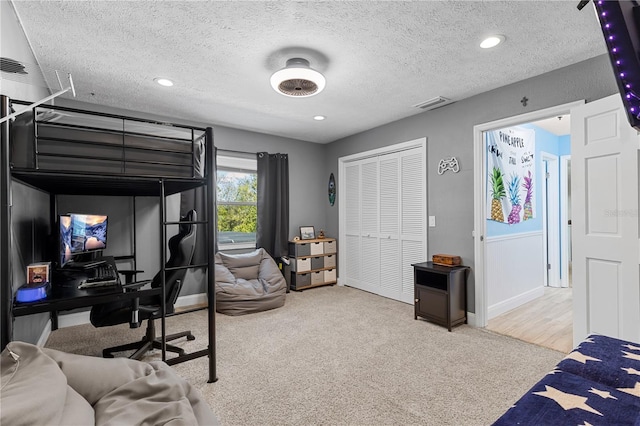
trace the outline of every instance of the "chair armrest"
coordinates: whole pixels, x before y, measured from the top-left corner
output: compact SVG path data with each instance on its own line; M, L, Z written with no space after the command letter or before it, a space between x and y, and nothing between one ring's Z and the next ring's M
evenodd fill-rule
M122 285L122 288L128 291L129 290L135 290L139 289L145 285L149 284L153 281L151 280L142 280L144 281L139 281Z
M118 270L117 272L120 274L124 275L125 279L125 283L129 284L130 283L131 283L134 276L139 273L143 273L145 271L141 270Z

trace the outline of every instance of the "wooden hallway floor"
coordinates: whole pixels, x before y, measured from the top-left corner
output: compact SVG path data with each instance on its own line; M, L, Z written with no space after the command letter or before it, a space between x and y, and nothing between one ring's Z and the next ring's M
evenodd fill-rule
M560 351L568 354L573 348L572 288L561 288L545 287L544 295L517 308L489 320L486 328L491 331L510 336L528 342Z

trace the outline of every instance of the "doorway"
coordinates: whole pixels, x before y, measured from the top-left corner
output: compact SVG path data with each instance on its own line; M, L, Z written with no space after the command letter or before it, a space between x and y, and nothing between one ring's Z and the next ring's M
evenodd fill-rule
M568 175L570 164L570 152L538 153L537 166L545 170L544 177L550 169L555 172L549 175L553 180L544 186L540 194L541 205L538 209L539 214L546 224L544 232L539 228L534 232L528 232L526 236L532 241L539 237L539 241L533 243L540 247L540 260L538 272L539 281L537 286L510 299L502 311L494 309L496 300L489 300L490 289L487 275L491 273L492 261L491 247L487 245L487 218L486 177L488 173L485 154L484 132L548 120L560 120L568 114L572 108L585 103L580 101L476 126L474 130L475 188L474 195L475 223L475 263L476 267L475 288L476 314L474 320L475 326L486 327L489 319L528 303L547 303L556 296L553 291L557 288L569 286L568 274L563 273L564 263L568 261L570 230L564 229L571 211L563 207L568 199ZM568 318L568 341L572 342L571 301L566 292L560 297L565 300L563 311L554 316ZM561 196L566 202L558 202ZM555 241L547 236L553 234ZM547 290L549 284L553 289ZM543 331L546 325L542 324Z

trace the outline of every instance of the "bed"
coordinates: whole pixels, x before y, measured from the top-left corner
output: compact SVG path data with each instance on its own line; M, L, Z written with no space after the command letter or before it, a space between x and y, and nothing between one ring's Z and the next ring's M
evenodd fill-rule
M52 106L38 106L18 116L11 125L11 160L13 169L36 169L40 171L61 171L107 175L180 177L185 178L200 178L204 176L205 136L204 129L127 117Z
M196 192L215 203L215 179L213 129L156 121L148 119L56 106L43 105L30 108L28 103L1 96L4 114L13 111L22 111L1 134L2 169L11 171L0 187L0 199L11 200L13 183L20 183L48 193L51 207L49 225L37 230L30 238L37 244L49 243L48 233L55 227L58 204L57 195L156 197L161 207L168 196L185 193L189 196ZM0 274L2 349L12 340L14 290L22 283L14 283L10 268L3 268ZM215 309L209 309L209 332L206 347L192 353L169 359L163 358L171 365L205 356L209 357L209 382L215 382ZM193 267L207 268L209 274L205 273L209 306L214 306L214 263L212 259ZM131 252L118 253L116 261L128 262L136 269L136 240L133 236ZM167 228L176 224L167 220L165 208L158 208L159 223L164 227L159 233L166 236ZM215 222L215 206L198 220L203 229ZM13 229L20 224L10 215L3 215L0 225L4 229ZM215 244L208 242L209 234L203 231L201 239L203 250ZM161 244L159 265L165 266L166 246ZM135 202L130 216L135 236ZM162 336L165 336L165 323L161 321ZM3 247L12 247L4 239ZM14 271L20 264L14 260ZM140 117L149 114L137 113ZM37 249L37 253L48 251Z
M601 335L593 334L583 341L550 372L523 396L503 415L493 425L640 425L640 344Z

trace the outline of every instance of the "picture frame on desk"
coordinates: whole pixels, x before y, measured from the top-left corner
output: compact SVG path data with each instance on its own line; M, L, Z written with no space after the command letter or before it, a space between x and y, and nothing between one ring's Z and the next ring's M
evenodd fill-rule
M315 230L313 226L301 226L300 229L300 239L303 240L310 240L315 239Z
M40 262L38 263L32 263L27 266L27 283L30 284L51 283L51 262Z

